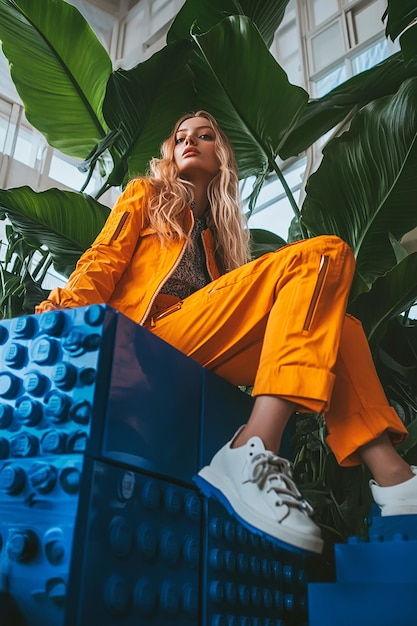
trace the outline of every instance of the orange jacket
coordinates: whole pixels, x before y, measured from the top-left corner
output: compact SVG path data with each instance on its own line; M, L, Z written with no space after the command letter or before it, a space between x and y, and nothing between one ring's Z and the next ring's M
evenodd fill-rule
M80 258L74 271L63 288L55 288L50 294L48 298L36 307L37 313L55 309L82 306L98 303L105 303L141 324L145 321L162 286L173 272L179 263L185 247L185 241L176 241L162 246L154 229L150 227L146 215L146 207L149 194L153 193L150 183L143 179L138 179L129 183L124 192L120 197L100 233L92 245ZM212 279L219 277L220 273L214 254L214 241L212 232L207 228L202 234L208 272ZM195 222L191 209L184 217L184 232L190 233Z

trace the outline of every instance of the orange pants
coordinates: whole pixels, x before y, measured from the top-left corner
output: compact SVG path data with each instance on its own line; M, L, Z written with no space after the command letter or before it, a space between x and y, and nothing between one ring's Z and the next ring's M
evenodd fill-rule
M368 344L359 321L345 313L347 299L354 271L353 253L343 241L333 236L321 236L283 247L224 275L182 301L161 311L154 307L147 325L152 332L235 385L253 385L253 395L274 394L296 403L299 412L325 412L329 443L339 463L346 466L360 464L358 448L388 430L394 444L400 443L407 435L407 431L394 410L388 403L376 373ZM162 296L163 307L174 299Z

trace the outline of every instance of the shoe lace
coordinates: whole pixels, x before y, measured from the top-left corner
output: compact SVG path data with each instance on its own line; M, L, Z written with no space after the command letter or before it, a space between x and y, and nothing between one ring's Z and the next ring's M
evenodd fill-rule
M292 475L292 466L289 461L270 452L266 451L254 455L251 461L251 470L249 480L257 485L262 490L267 486L267 493L274 491L277 496L276 506L284 504L290 507L296 508L311 517L315 513L310 504L305 500L294 482Z

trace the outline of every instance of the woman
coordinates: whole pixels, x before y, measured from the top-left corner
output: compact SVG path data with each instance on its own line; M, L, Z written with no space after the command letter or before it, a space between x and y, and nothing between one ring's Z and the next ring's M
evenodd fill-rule
M162 148L162 158L150 161L151 176L130 182L91 248L83 255L65 287L53 290L48 299L37 307L37 312L104 302L130 317L192 358L237 385L253 385L254 407L247 424L215 455L210 465L200 471L197 481L202 490L226 502L243 522L288 544L319 553L323 547L320 530L312 519L313 512L293 482L290 463L277 456L284 427L294 411L325 412L329 443L340 464L350 466L365 463L373 475L371 490L384 515L417 514L417 468L411 467L396 453L394 446L405 439L407 431L393 409L388 404L377 377L361 323L344 313L354 269L353 252L336 236L323 236L292 244L249 263L248 238L239 206L237 169L231 145L211 115L202 111L182 117Z

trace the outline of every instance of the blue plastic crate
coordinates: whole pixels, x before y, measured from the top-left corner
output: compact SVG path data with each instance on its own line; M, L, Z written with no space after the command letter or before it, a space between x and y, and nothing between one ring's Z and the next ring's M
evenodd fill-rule
M71 570L71 576L65 624L69 626L81 626L122 624L128 626L140 624L199 626L200 622L200 558L201 498L195 490L178 483L170 482L145 472L86 457Z
M202 626L223 626L223 624L254 624L276 626L302 626L307 623L307 589L306 566L307 553L297 552L283 549L263 535L251 532L226 511L218 502L204 498L204 514L202 571L204 592L202 596Z
M350 626L354 624L358 626L415 626L417 622L416 614L417 578L415 567L417 556L417 542L414 538L409 539L405 530L410 529L412 538L415 534L414 529L417 524L417 515L382 517L377 514L370 517L369 528L378 531L370 534L368 541L351 537L346 544L337 544L335 548L336 582L330 583L311 583L308 590L309 626Z
M202 499L191 479L250 415L254 400L107 306L96 305L1 321L0 327L0 626L62 626L68 609L67 626L96 622L101 625L149 623L156 624L202 624L205 591L200 580L206 570L201 539L205 522L200 513ZM239 626L300 626L305 613L301 578L292 565L293 554L283 570L278 591L272 577L262 594L263 613L234 610L210 614L214 625ZM268 550L259 537L256 550L264 550L262 577L271 574ZM259 583L245 582L244 576L237 591L239 602L246 602L248 585L259 589ZM95 617L98 596L102 598L100 619ZM234 598L233 581L224 582ZM258 591L252 591L254 602L259 603ZM138 578L138 562L144 565ZM81 590L77 585L81 577L84 582ZM269 605L280 597L277 607Z

